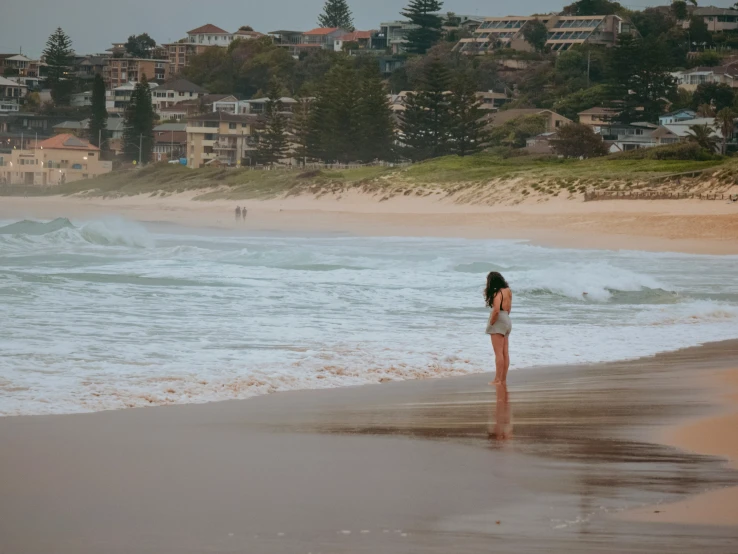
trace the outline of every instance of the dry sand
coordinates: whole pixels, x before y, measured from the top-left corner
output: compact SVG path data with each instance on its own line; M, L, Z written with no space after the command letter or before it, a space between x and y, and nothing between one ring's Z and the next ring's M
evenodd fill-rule
M345 193L340 196L304 196L262 201L193 201L193 194L158 197L141 196L113 199L66 197L21 198L17 197L0 197L0 219L68 217L82 219L114 214L144 222L168 222L199 227L208 226L253 231L273 231L295 233L347 233L357 235L527 239L543 245L583 248L631 249L658 251L676 251L704 254L738 254L738 204L719 201L680 200L580 202L555 199L544 203L522 204L518 206L477 206L430 198L396 197L381 203L376 197L355 193ZM249 207L246 223L235 221L234 210L237 205Z
M710 412L712 391L701 387L687 375L703 376L738 364L738 340L628 362L513 372L507 397L487 387L488 375L320 391L284 393L242 401L63 416L1 418L0 428L0 552L13 554L232 553L489 553L702 553L735 554L738 527L713 527L624 521L607 515L634 506L676 500L704 490L736 484L738 475L720 460L653 443L651 438L669 425Z

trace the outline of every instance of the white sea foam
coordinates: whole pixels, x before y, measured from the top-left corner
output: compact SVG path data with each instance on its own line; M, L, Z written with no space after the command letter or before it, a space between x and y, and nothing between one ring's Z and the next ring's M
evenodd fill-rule
M0 415L78 412L241 398L287 390L336 387L408 379L433 378L492 370L493 364L489 340L483 333L487 314L481 296L486 271L502 270L515 290L512 344L513 368L626 359L738 336L738 285L734 278L735 259L674 254L644 257L642 253L556 250L509 241L474 241L445 239L261 237L156 233L120 219L81 223L58 220L54 222L21 222L0 235L0 300L7 325L0 340Z

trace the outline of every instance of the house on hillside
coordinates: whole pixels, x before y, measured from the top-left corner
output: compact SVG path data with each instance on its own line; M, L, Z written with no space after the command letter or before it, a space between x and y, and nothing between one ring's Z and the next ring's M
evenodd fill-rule
M168 78L169 72L169 64L168 60L162 59L149 59L126 57L119 58L110 58L104 68L103 76L108 90L112 90L116 88L131 83L141 82L145 76L149 84L164 82Z
M233 114L220 111L188 117L186 130L187 136L187 165L192 169L214 164L234 167L241 164L245 158L250 163L257 145L254 139L255 128L259 120L258 116Z
M175 79L166 82L154 89L151 93L154 110L161 116L160 109L164 107L172 107L180 102L188 100L196 100L208 93L207 90L185 79Z
M716 67L696 67L688 70L678 71L670 74L676 79L678 87L691 92L695 91L699 85L712 83L717 84L726 84L732 88L738 88L738 66L734 65L727 65Z
M542 116L545 120L545 128L544 132L554 132L559 128L572 122L571 120L551 110L534 108L532 109L513 109L496 112L486 116L490 126L495 127L501 126L508 122L522 117L537 116Z
M657 140L653 137L653 133L660 127L658 125L646 122L625 123L611 122L600 126L599 132L608 148L609 152L613 153L653 147L659 144Z
M56 185L94 177L112 171L112 162L100 161L100 150L86 140L70 134L60 134L35 144L33 149L15 149L8 155L0 154L0 179L9 184L30 185Z
M675 123L687 120L694 119L697 115L695 111L690 109L683 109L667 113L659 117L659 124L662 125L668 124Z
M523 30L534 20L538 20L545 24L549 31L546 47L553 52L563 52L576 45L589 44L611 47L617 44L619 36L626 34L636 34L637 32L631 23L619 15L585 16L572 16L560 14L551 14L543 16L521 16L487 17L475 31L473 37L460 39L453 50L472 55L484 54L498 48L510 48L516 50L532 52L534 48L524 38Z
M345 29L337 28L324 28L320 27L303 33L303 44L310 46L319 46L324 49L334 50L335 40L346 35L349 33Z
M154 144L153 153L155 161L169 161L186 157L187 135L186 129L187 124L184 122L180 123L166 123L158 125L154 129Z
M617 120L621 113L621 110L613 108L599 107L594 107L578 113L579 123L593 128L595 132L599 132L599 128L610 123Z
M701 17L704 21L709 31L714 32L734 31L738 29L738 10L726 8L721 8L713 6L705 6L703 7L695 7L690 9L690 15L693 17ZM682 22L683 28L688 29L690 25L689 19Z
M372 48L372 39L376 32L377 31L355 31L344 34L334 39L334 50L338 52L343 51L345 44L356 44L359 50L366 50Z
M112 113L122 114L130 102L136 83L134 82L129 82L106 91L106 108L109 113L114 114ZM158 86L158 84L154 82L149 83L150 90L154 91Z

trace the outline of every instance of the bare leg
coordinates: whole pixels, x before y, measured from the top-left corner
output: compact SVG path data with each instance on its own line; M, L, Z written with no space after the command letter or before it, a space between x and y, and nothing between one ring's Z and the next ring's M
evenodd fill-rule
M504 338L504 359L505 365L504 374L502 377L502 383L506 383L507 376L509 369L510 365L509 348L509 335Z
M494 334L490 336L495 356L495 364L496 372L494 381L489 384L498 385L504 382L505 368L504 348L505 340L504 335Z

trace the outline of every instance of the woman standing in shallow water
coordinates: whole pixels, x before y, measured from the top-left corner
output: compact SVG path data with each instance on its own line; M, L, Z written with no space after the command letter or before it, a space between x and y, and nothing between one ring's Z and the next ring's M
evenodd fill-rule
M512 307L512 291L503 276L497 272L492 272L488 274L484 295L486 304L492 311L487 326L486 333L490 335L496 361L496 367L495 380L489 384L498 385L505 385L510 363L509 352L509 338L512 328L511 320L509 315Z

